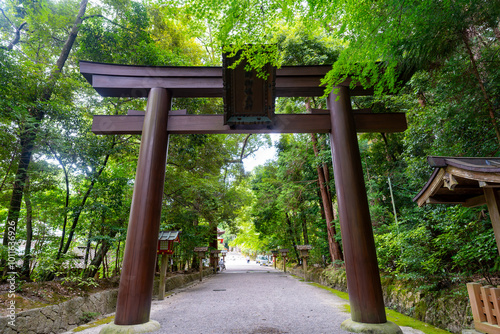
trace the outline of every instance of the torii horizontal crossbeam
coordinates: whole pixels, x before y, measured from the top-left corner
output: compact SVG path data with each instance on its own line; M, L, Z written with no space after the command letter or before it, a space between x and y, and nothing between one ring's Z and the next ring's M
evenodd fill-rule
M330 114L276 114L273 126L264 128L260 125L243 125L232 128L223 124L223 115L174 115L170 114L168 122L167 131L171 134L226 134L249 133L329 133L331 128ZM353 113L357 132L401 132L406 130L407 125L404 113ZM141 134L145 117L140 115L114 116L95 115L93 121L92 132L105 135L116 134Z
M169 90L173 97L222 97L224 89L222 67L177 67L168 66L162 67L127 65L97 63L93 62L80 61L80 72L100 95L108 97L147 97L150 89L156 87L161 87ZM276 70L276 97L302 97L323 96L325 87L321 85L321 79L331 70L331 66L322 65L318 66L295 66L283 67ZM373 89L364 89L361 85L349 90L351 96L364 96L373 94ZM348 79L339 85L348 87L352 80Z

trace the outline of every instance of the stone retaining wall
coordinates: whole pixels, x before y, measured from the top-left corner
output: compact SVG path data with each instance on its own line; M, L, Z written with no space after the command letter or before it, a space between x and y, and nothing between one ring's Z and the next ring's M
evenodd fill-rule
M90 321L98 315L103 315L115 312L118 292L118 289L115 289L97 293L84 297L78 297L59 304L40 308L23 311L16 314L14 320L8 317L0 317L0 332L4 334L55 334L64 332ZM178 275L166 279L166 291L182 287L184 285L199 279L199 273L194 274ZM155 281L153 298L156 298L158 287L158 280L156 277ZM212 274L209 270L204 270L204 276Z
M175 289L179 288L189 283L194 281L199 280L199 273L192 273L194 274L178 275L166 278L165 283L165 292ZM155 277L153 288L153 298L157 297L159 289L159 278ZM205 268L203 271L203 277L208 276L213 274L213 269Z
M63 332L89 321L98 313L102 315L114 312L116 308L116 302L118 289L115 289L94 294L84 297L78 297L59 304L25 311L17 313L13 322L16 326L12 326L12 319L5 317L0 318L0 329L4 327L3 334L54 334Z

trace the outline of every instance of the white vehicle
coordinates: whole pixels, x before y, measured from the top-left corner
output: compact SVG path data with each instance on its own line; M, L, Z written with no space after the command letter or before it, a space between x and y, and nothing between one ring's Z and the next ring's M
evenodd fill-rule
M256 264L264 265L268 265L269 261L268 257L264 255L258 255L256 259Z

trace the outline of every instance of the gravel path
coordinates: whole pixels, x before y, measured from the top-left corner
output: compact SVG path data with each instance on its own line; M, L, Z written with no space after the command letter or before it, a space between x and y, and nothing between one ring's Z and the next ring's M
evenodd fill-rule
M163 333L236 333L240 334L275 333L341 333L339 326L342 321L349 318L349 314L342 312L343 306L346 302L325 290L317 288L271 268L249 265L230 268L222 273L211 277L204 282L153 306L151 318L160 322Z
M152 301L151 318L161 323L161 329L155 333L210 334L279 334L286 333L295 334L348 333L340 329L341 322L349 318L349 314L344 312L347 302L327 291L311 285L271 267L260 266L253 263L247 264L243 258L236 256L228 256L227 270L181 289L177 290L163 301ZM87 334L98 334L101 326L77 332ZM411 332L404 329L405 333Z

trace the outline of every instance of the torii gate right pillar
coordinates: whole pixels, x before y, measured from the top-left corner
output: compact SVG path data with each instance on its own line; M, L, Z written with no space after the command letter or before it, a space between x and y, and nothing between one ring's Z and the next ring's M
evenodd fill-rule
M370 215L363 174L354 118L352 111L348 86L337 87L338 92L330 94L327 101L330 112L331 128L330 136L341 231L346 271L348 291L351 309L351 319L343 322L341 328L351 332L388 333L402 333L401 329L395 324L387 321L385 311Z

